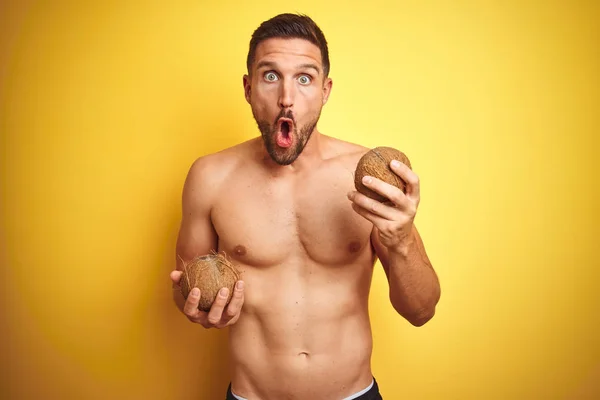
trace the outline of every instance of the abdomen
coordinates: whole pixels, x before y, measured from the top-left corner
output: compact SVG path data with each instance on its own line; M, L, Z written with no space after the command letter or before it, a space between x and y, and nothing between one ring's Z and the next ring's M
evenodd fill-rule
M370 271L357 271L358 265L347 265L348 270L331 273L325 267L308 263L295 265L291 264L267 270L248 270L245 301L240 319L230 329L230 340L233 371L232 384L240 396L248 395L266 399L301 398L322 399L340 398L360 390L369 384L371 378L370 363L372 343L367 304Z

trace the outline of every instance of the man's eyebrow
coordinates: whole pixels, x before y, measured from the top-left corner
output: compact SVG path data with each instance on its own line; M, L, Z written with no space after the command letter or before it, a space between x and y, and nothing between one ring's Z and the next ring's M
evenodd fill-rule
M271 61L260 61L257 65L256 70L260 69L264 67L271 68L276 68L276 63L275 63ZM317 65L310 63L305 63L297 66L298 69L304 69L308 68L313 69L319 74L320 70Z
M317 73L318 74L320 73L320 69L314 64L308 63L303 64L299 65L299 68L303 69L305 68L309 68L314 69Z

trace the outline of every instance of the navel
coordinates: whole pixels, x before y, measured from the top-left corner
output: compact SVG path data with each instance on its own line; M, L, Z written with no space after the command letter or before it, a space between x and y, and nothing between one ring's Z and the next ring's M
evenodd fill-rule
M360 242L356 241L352 241L348 246L348 248L349 252L354 253L358 252L360 250L361 246Z
M246 253L247 252L245 247L241 245L237 245L233 250L234 254L237 256L244 256Z

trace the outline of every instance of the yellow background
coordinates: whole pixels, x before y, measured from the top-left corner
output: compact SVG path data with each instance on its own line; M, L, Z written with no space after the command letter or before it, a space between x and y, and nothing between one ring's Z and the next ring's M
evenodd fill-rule
M0 4L0 206L2 399L223 399L227 383L226 331L205 330L188 322L171 303L169 278L179 220L181 188L189 165L197 157L235 144L258 134L242 89L248 40L259 23L280 12L306 12L320 24L330 44L333 92L320 121L321 132L368 146L391 145L407 153L421 181L422 200L416 221L443 286L436 318L422 328L415 328L395 314L388 301L385 276L377 265L371 299L375 345L372 365L385 399L537 399L600 398L600 319L598 243L598 168L594 159L599 147L600 6L594 1L380 1L328 4L320 0L295 2L289 7L280 1L70 2L12 1Z

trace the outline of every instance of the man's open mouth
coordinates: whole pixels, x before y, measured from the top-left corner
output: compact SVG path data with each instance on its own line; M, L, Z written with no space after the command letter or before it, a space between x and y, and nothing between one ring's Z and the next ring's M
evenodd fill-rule
M283 118L282 117L279 121L280 130L284 137L288 138L293 125L293 121L289 119Z
M278 145L281 147L288 147L292 144L293 138L291 134L293 130L293 120L286 118L280 118L278 121L278 127L276 140Z

